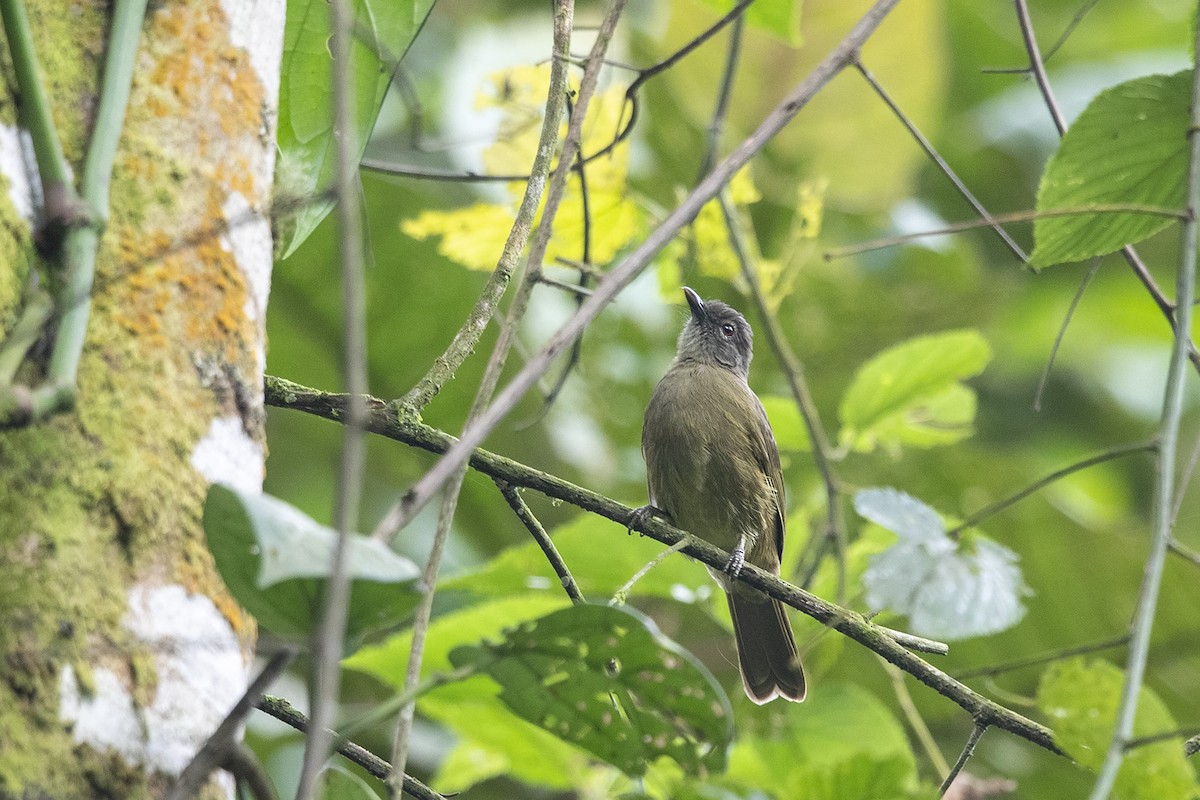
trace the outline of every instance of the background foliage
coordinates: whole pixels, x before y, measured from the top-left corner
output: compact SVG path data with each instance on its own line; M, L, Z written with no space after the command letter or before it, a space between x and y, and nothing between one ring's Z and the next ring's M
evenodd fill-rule
M782 331L805 366L816 403L841 457L842 509L852 542L844 603L865 611L867 557L896 540L851 512L850 496L861 487L894 487L938 510L951 524L1049 472L1103 450L1152 437L1160 410L1171 332L1151 298L1119 257L1104 256L1068 328L1043 391L1038 386L1066 311L1090 264L1064 264L1033 273L986 228L828 260L825 253L878 237L925 230L976 216L859 75L848 69L754 161L734 199L748 222ZM410 769L443 791L467 789L466 797L558 796L607 797L637 790L654 797L856 798L904 796L941 779L906 725L889 675L870 653L798 614L792 617L810 674L810 701L756 708L741 696L724 605L701 569L674 555L636 587L630 602L699 659L731 695L737 734L725 774L694 781L670 761L657 761L640 784L508 712L482 676L436 690L423 700ZM780 371L730 261L718 213L696 225L588 329L579 364L548 412L532 394L488 441L488 448L638 507L646 500L638 437L644 405L671 357L683 313L676 287L683 282L745 310L759 336L750 384L767 399L780 434L790 508L785 578L824 519L824 493ZM889 18L861 54L865 65L993 213L1034 209L1042 172L1059 139L1025 67L1026 56L1011 3L907 0ZM1003 633L957 641L935 664L950 673L1109 639L1127 631L1147 548L1152 460L1144 453L1105 463L1061 480L980 525L980 532L1017 555L1028 594L1024 619ZM550 47L545 3L487 4L462 1L437 4L403 61L404 92L394 82L366 155L432 169L518 172L527 166L512 150L536 131L539 97L529 68L495 79L497 69L542 63ZM509 193L503 186L393 178L363 172L372 264L368 277L371 393L388 399L405 393L441 352L472 306L498 253ZM724 34L642 87L642 112L629 145L597 165L593 258L600 266L635 244L698 178L726 50ZM425 670L450 670L453 647L497 639L503 628L565 606L567 600L491 480L469 472L450 541ZM1031 7L1044 52L1069 30L1047 65L1070 122L1096 94L1121 81L1188 68L1193 12L1188 3L1040 0ZM748 26L719 151L726 152L835 44L868 4L838 0L759 2L760 18ZM328 219L276 268L269 317L269 372L311 387L339 388L336 245ZM1030 667L969 683L1071 737L1061 743L1085 767L1099 762L1078 750L1107 742L1076 715L1085 702L1108 731L1124 651L1116 648L1067 665ZM1147 675L1152 733L1200 721L1196 564L1169 559ZM341 429L310 416L271 410L267 490L328 523ZM527 492L533 510L557 538L588 599L603 601L662 547ZM661 0L628 8L611 55L614 61L648 66L674 51L721 15L728 4ZM1083 768L997 730L986 734L969 769L1018 780L1021 796L1082 796L1094 777ZM963 337L915 405L873 408L857 382L889 366L875 355L930 333ZM343 683L346 719L382 702L404 679L404 633L353 656ZM377 438L371 442L362 527L368 529L433 460L425 453ZM485 361L476 354L423 413L424 422L451 433L460 431ZM913 683L913 701L951 762L972 725L959 707ZM573 297L542 285L524 324L523 343L534 350L574 308ZM284 787L300 755L297 738L258 719L251 736ZM1163 225L1138 248L1160 285L1173 287L1179 226ZM585 142L610 136L630 74L614 66ZM422 564L435 523L429 510L401 535L399 550ZM558 253L580 259L578 194L567 194ZM1179 513L1178 539L1195 549L1200 500L1188 495ZM436 234L454 226L479 248L465 266ZM834 600L837 584L828 562L816 575L812 590ZM1196 794L1194 771L1180 763L1165 781ZM1200 433L1190 391L1183 449ZM356 737L386 755L385 726ZM1033 251L1031 223L1008 226L1026 252ZM601 17L599 3L577 8L577 28ZM883 424L890 407L930 413ZM921 367L901 355L891 369L904 378ZM1169 797L1128 786L1121 797ZM573 51L584 53L591 37L583 30ZM1170 203L1154 192L1138 202ZM523 106L536 124L519 126Z

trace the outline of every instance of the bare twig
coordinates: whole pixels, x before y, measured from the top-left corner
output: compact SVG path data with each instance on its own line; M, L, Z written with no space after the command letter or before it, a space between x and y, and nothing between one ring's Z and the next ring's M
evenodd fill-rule
M1123 634L1119 636L1093 643L1054 650L1041 654L992 665L955 672L956 679L963 680L980 676L993 676L1023 668L1065 659L1071 657L1124 646L1129 642L1129 634Z
M256 800L277 800L278 796L273 785L252 749L243 742L237 742L226 754L221 764L221 768L233 775L239 787L245 786Z
M928 139L926 138L865 66L860 59L856 59L855 66L865 80L897 118L930 159L949 180L958 192L979 215L986 224L992 228L1017 259L1024 263L1028 261L1028 256L1002 226L991 215L953 170Z
M1125 747L1132 737L1135 716L1148 658L1151 634L1166 555L1172 534L1172 515L1176 485L1176 457L1184 400L1184 371L1190 353L1198 238L1197 212L1200 208L1200 69L1194 66L1188 143L1187 198L1189 217L1181 226L1179 263L1177 272L1174 345L1171 354L1159 428L1152 537L1131 627L1131 638L1123 687L1112 739L1091 795L1091 800L1107 800L1125 755ZM1200 51L1200 32L1197 32L1194 52Z
M335 748L337 752L362 768L378 780L387 780L392 771L391 765L364 748L352 742L343 742ZM308 734L311 730L311 722L287 701L279 697L265 696L255 705L258 709L299 731ZM448 800L445 796L435 791L420 781L408 775L403 775L403 791L418 800ZM333 731L327 733L332 737Z
M520 495L518 489L506 482L497 480L496 484L506 501L540 547L557 575L564 590L573 602L577 604L586 602L568 567L548 534Z
M333 0L331 8L331 39L335 156L334 190L338 221L343 325L343 380L352 399L347 408L333 512L337 537L325 589L320 623L313 633L313 671L310 681L310 706L314 729L307 739L296 799L305 800L314 796L316 780L328 756L330 741L325 732L332 726L336 712L342 652L349 604L349 578L347 572L347 542L357 526L365 448L364 437L365 406L361 396L367 392L365 300L363 269L363 235L357 186L357 145L355 141L354 76L350 63L354 14L350 0Z
M1135 453L1155 451L1159 445L1157 441L1149 441L1115 447L1055 471L1037 480L1011 495L987 506L972 514L960 523L946 531L949 536L956 537L964 530L974 526L983 520L1009 507L1053 482L1083 469Z
M1095 277L1101 262L1097 257L1092 262L1073 297L1057 333L1045 366L1041 374L1034 396L1033 407L1034 411L1040 411L1042 398L1049 379L1050 374L1070 322L1087 288Z
M928 727L912 699L904 680L905 673L892 664L880 659L891 681L897 701L917 740L934 766L938 775L949 774L950 768Z
M670 555L681 551L689 544L685 538L665 550L659 553L652 559L636 571L614 594L609 603L611 605L623 605L627 600L628 596L637 582L666 559Z
M1052 752L1062 754L1048 729L977 693L910 652L883 629L866 621L861 615L818 598L762 570L747 565L738 579L840 632L893 663L971 714L976 720L1006 730ZM635 509L541 471L481 449L472 449L468 454L470 466L494 479L537 491L613 521L627 529L632 523ZM436 453L445 453L460 443L452 436L395 413L395 405L368 397L368 430L414 447ZM273 376L266 376L265 401L268 405L294 409L338 422L344 415L345 396L313 390ZM727 563L728 553L655 519L634 528L669 546L687 538L683 553L719 569Z
M295 650L284 648L275 653L214 731L183 770L167 795L167 800L187 800L195 795L203 785L212 771L220 767L232 749L237 746L240 728L246 718L269 688L294 658Z
M988 725L977 722L970 734L958 759L946 776L939 789L939 797L945 795L953 782L972 755L980 739L986 730Z
M1182 220L1186 214L1186 210L1145 204L1094 204L1080 207L1048 209L1039 211L1022 211L991 215L986 219L969 220L919 232L883 237L853 245L826 251L823 258L828 261L891 247L924 238L961 232L995 225L1044 219L1099 214L1142 214Z
M1187 739L1200 733L1200 726L1192 725L1180 727L1176 729L1138 737L1129 740L1126 744L1126 751L1174 739Z

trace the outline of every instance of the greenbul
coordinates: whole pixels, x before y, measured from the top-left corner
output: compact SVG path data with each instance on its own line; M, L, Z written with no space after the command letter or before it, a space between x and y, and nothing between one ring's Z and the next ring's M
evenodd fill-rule
M752 332L743 315L719 300L702 301L694 290L683 288L691 313L679 338L676 358L657 386L645 414L641 446L647 469L650 505L638 513L658 513L670 519L674 525L732 553L724 572L709 570L726 591L745 691L751 700L760 705L778 697L798 702L805 698L806 682L783 604L735 579L746 562L778 576L785 528L782 473L778 449L763 406L746 382L752 355Z

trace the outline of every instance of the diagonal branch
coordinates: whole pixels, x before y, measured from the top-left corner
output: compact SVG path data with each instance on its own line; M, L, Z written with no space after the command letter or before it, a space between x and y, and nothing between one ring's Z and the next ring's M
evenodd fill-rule
M748 564L738 579L838 631L902 669L967 711L977 723L1000 728L1057 754L1062 754L1047 728L983 696L907 650L888 631L867 621L862 615L824 600ZM618 523L623 530L632 525L634 509L592 491L486 450L474 449L468 453L470 466L496 480L532 489ZM367 430L429 452L444 453L462 442L443 432L396 413L396 406L375 398L365 398L368 409ZM274 376L266 376L265 397L266 405L296 410L338 422L345 420L346 396L311 389ZM685 542L683 553L719 570L729 561L727 552L653 518L633 528L669 546Z

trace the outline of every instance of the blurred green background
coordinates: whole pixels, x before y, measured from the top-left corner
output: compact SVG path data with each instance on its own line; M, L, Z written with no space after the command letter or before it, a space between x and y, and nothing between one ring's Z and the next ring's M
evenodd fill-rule
M894 486L960 519L1051 471L1097 452L1153 436L1160 408L1171 332L1123 260L1104 257L1066 332L1037 410L1033 399L1067 309L1089 265L1063 265L1032 274L986 229L826 261L823 253L872 239L971 219L976 216L857 73L847 69L751 165L762 200L748 207L762 254L795 267L795 284L777 310L782 329L802 361L826 429L836 438L838 404L856 369L874 353L914 335L967 327L978 328L995 352L986 372L970 381L979 398L975 435L953 446L850 454L836 466L847 494L866 486ZM1040 173L1058 138L1030 77L1012 3L965 0L905 0L864 48L862 60L992 213L1032 209ZM1026 619L1001 635L953 643L950 655L931 660L947 673L1118 636L1129 625L1147 548L1153 461L1138 454L1070 476L984 523L981 530L1019 554L1030 595ZM548 413L532 393L486 442L487 448L637 507L646 501L639 439L642 410L671 357L684 314L678 296L663 297L652 267L587 330L581 360ZM368 149L370 156L439 169L482 169L479 153L495 136L486 116L470 113L483 77L505 66L543 62L550 48L548 3L441 0L403 63L420 112L394 87ZM372 259L367 279L370 393L386 399L404 395L451 339L488 278L439 256L436 242L407 237L399 225L425 211L504 199L499 187L384 177L362 173ZM653 226L696 181L727 47L724 33L643 88L641 117L633 135L627 196ZM1180 0L1095 3L1048 61L1050 78L1070 120L1102 88L1140 75L1185 69L1194 9ZM313 387L339 391L340 309L334 228L328 219L302 247L275 269L268 323L268 372ZM720 153L736 145L841 37L869 4L842 0L809 0L795 5L801 36L796 44L748 27ZM1198 567L1169 558L1146 679L1183 726L1200 720ZM328 523L342 429L299 413L269 410L267 490ZM469 473L442 570L448 576L470 570L529 538L490 480ZM806 713L807 706L752 708L738 689L731 639L712 618L686 602L633 600L712 669L733 698L741 727ZM630 3L609 56L616 62L647 66L678 48L728 8L691 0ZM968 769L1018 780L1020 797L1079 797L1091 786L1091 774L1002 731L989 731ZM807 656L812 696L848 682L868 691L901 720L889 678L871 653L826 633ZM366 531L433 461L428 455L383 439L372 439L361 518ZM786 383L739 286L709 276L684 252L676 254L684 282L742 309L760 335L750 383L760 395L787 395ZM785 453L790 554L798 554L824 514L821 484L808 453ZM424 412L424 422L451 433L460 431L496 333L493 325L475 354ZM915 702L951 763L972 726L968 714L910 680ZM571 297L542 285L524 324L522 346L533 352L573 310ZM497 776L466 791L465 797L611 797L603 783L570 790L528 786ZM1031 717L1040 666L971 684ZM799 185L826 185L821 233L798 249L790 239ZM251 734L277 777L294 772L299 740L258 719ZM1078 0L1035 0L1030 6L1044 52L1084 9ZM434 775L455 734L429 723L420 725L410 767L418 775ZM1179 244L1174 227L1138 247L1160 285L1172 289ZM343 685L348 717L388 695L380 683L349 672ZM436 515L429 509L398 538L397 549L423 563ZM604 7L587 1L576 9L577 54L585 53ZM1195 493L1184 500L1176 536L1200 548ZM551 530L580 512L525 495ZM1191 372L1182 450L1186 458L1199 432ZM614 525L593 550L598 561L627 541ZM819 625L794 615L798 641L818 636ZM388 733L379 728L362 741L386 756ZM603 80L623 88L632 73L612 66ZM1008 227L1027 252L1032 246L1029 224ZM919 774L936 784L933 768L917 749ZM864 523L843 503L852 540ZM850 585L847 603L862 611L861 587ZM1124 649L1100 654L1123 667ZM304 692L298 683L283 692L299 702ZM570 565L577 574L589 572L586 558Z

